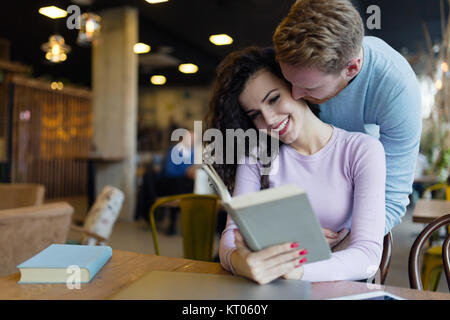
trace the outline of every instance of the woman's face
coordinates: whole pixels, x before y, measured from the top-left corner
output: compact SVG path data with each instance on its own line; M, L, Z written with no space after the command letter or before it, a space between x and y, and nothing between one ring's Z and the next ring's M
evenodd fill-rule
M266 129L268 133L272 130L278 133L280 139L283 143L290 144L294 142L299 136L305 115L309 108L303 100L294 100L291 95L290 89L286 83L272 73L266 70L261 70L248 80L243 91L239 97L239 102L244 110L253 122L257 129Z

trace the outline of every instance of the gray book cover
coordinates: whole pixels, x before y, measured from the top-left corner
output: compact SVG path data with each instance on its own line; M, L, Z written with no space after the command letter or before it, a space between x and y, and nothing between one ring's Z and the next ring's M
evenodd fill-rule
M324 236L319 222L311 206L306 193L295 185L287 185L280 187L261 191L257 193L239 196L239 204L235 205L233 200L238 198L233 198L229 205L229 212L239 228L240 231L251 250L256 251L266 248L270 246L287 242L298 242L301 248L308 249L308 263L329 259L332 255L328 244Z
M295 184L290 184L242 195L235 197L231 197L224 183L212 166L203 164L203 169L208 175L212 183L222 200L222 205L233 218L250 249L255 252L273 245L289 242L298 242L301 248L309 250L307 258L309 263L324 260L331 258L331 251L322 231L321 226L311 206L306 193Z

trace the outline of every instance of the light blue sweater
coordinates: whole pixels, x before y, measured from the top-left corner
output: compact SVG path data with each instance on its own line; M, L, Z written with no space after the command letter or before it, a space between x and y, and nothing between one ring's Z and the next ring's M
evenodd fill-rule
M405 213L409 200L408 196L411 192L415 166L419 148L422 127L421 116L421 96L416 76L409 64L402 56L382 40L375 37L364 37L363 44L364 57L362 69L350 84L334 98L320 106L320 119L326 122L349 131L367 133L379 139L384 148L386 156L386 217L385 234L389 232L394 226L400 223Z

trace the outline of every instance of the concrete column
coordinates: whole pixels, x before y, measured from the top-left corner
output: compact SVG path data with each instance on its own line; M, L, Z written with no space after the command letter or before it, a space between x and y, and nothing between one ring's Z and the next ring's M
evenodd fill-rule
M93 45L92 57L92 73L94 128L93 140L99 155L106 160L96 163L96 193L98 194L105 185L112 185L122 190L125 195L125 201L120 217L129 220L133 218L136 191L135 184L135 164L137 140L137 105L138 83L138 57L133 51L134 44L138 42L138 12L135 8L123 7L106 10L99 13L102 18L100 37L97 43Z

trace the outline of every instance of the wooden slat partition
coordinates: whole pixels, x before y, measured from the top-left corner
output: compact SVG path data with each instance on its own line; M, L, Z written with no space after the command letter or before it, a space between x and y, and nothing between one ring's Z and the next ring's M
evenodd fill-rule
M92 121L91 92L88 90L69 87L62 90L51 90L50 83L41 81L19 77L15 77L12 82L14 86L13 103L13 133L12 142L13 146L12 165L12 182L21 182L40 183L46 186L46 198L50 199L87 194L87 159L90 149L93 130Z

